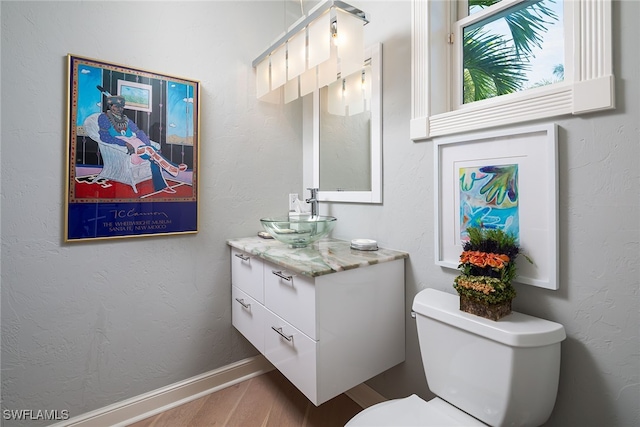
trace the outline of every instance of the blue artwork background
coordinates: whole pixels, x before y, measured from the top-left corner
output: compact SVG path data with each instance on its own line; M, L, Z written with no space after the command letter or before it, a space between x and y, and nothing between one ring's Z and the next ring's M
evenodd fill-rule
M194 112L193 105L193 85L191 85L169 81L167 85L167 143L174 144L193 145L193 141L194 131L193 126L194 120L193 116Z
M477 227L489 229L500 229L509 234L513 234L519 243L519 205L518 182L518 164L507 165L470 167L460 168L460 236L461 242L469 241L467 227Z
M82 64L78 64L78 94L77 105L76 126L82 126L86 118L92 114L102 112L102 96L101 91L97 90L97 86L102 84L102 69Z
M173 202L135 203L75 203L69 204L68 213L68 239L73 240L81 239L161 234L197 231L197 201L177 203Z

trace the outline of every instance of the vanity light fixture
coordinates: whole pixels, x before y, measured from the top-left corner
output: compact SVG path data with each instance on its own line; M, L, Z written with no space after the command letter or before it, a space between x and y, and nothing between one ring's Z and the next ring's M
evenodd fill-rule
M362 69L364 61L364 43L363 28L369 21L366 13L342 1L336 0L328 0L321 3L295 23L266 50L251 63L256 70L256 96L260 99L284 87L284 98L286 103L312 92L316 89L330 84L336 81L339 75L348 76Z
M345 77L338 75L338 79L328 85L327 102L327 112L332 115L349 116L359 114L365 111L370 111L372 83L371 66L371 60L370 58L365 61L363 68L354 73Z

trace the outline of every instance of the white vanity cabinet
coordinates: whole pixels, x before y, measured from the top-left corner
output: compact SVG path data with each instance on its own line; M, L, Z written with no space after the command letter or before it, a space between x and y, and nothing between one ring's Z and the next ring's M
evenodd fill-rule
M304 265L294 268L299 249L289 249L292 257L286 258L286 245L277 256L277 264L259 256L232 246L231 254L232 274L232 323L262 354L317 406L405 360L404 326L405 318L404 301L404 256L384 262L369 264L341 271L306 271ZM313 251L306 248L301 251Z

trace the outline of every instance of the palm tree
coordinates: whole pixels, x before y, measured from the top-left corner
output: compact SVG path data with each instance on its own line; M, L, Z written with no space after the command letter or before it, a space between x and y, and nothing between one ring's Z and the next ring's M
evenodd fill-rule
M524 73L530 66L522 61L510 46L505 43L502 36L493 35L478 28L466 33L463 41L464 75L463 91L465 103L486 99L495 96L518 91L526 78Z
M562 64L559 64L555 65L553 70L553 74L559 81L564 80L564 65Z
M463 42L463 67L464 71L463 88L463 102L467 103L513 92L520 90L526 81L525 73L529 68L529 61L534 47L540 47L548 25L558 18L552 10L546 6L544 2L555 2L555 0L542 0L517 9L501 18L505 20L511 34L511 40L501 35L492 34L483 27L476 27L464 31ZM501 0L469 0L469 9L489 7Z

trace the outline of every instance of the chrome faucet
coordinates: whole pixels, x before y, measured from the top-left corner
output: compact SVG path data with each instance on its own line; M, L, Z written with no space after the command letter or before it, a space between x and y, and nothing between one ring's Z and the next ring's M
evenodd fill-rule
M311 197L305 200L306 202L311 204L311 216L313 217L318 216L318 201L317 196L318 188L307 188L311 193Z

